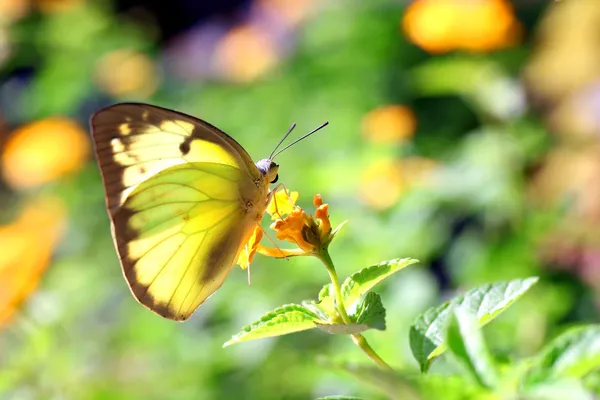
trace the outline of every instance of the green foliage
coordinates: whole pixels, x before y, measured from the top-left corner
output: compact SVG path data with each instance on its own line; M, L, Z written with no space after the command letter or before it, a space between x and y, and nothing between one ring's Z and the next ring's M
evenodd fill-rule
M349 316L350 320L346 323L340 320L340 314L336 306L333 283L325 285L318 294L318 301L310 300L305 300L302 305L291 304L280 307L273 311L266 314L256 321L243 328L241 332L235 335L223 345L224 347L240 342L287 334L315 328L330 334L357 334L370 329L385 330L386 325L385 318L386 312L379 295L369 290L377 284L394 273L407 266L417 262L417 260L408 259L402 260L396 259L362 269L347 279L342 286L345 294L344 300L345 304L352 304L364 294L366 294L353 313Z
M488 388L492 388L496 385L498 378L494 363L484 341L477 318L466 309L459 306L454 309L449 319L446 342L447 341L449 350L462 362L470 373L480 385Z
M373 292L369 292L357 308L355 313L349 317L358 324L364 324L374 329L385 330L386 326L385 323L386 311L382 303L380 295Z
M346 307L351 307L360 297L371 289L380 282L393 274L410 265L417 263L418 260L406 258L404 259L396 259L380 263L380 264L370 266L359 271L353 274L344 281L341 287L342 293Z
M314 328L315 322L319 318L313 312L306 308L299 305L289 304L280 307L264 315L258 320L242 328L242 331L235 335L222 346L226 347L236 343L252 340L282 335L301 331Z
M461 306L475 314L480 326L484 325L496 317L511 305L533 285L539 278L533 277L525 279L518 279L507 282L498 282L475 288L437 307L432 307L416 319L411 327L410 336L410 344L413 354L421 366L422 371L426 371L429 367L432 360L443 353L446 349L445 338L445 331L447 322L454 307Z
M235 18L196 24L174 6L165 26L163 17L147 9L149 2L132 7L107 1L40 1L29 7L21 0L0 2L0 147L3 153L16 129L53 116L66 117L86 130L91 112L119 101L143 101L187 112L218 126L241 143L255 160L266 157L292 121L299 122L295 134L329 120L326 130L280 155L280 181L299 194L303 208L317 192L329 203L333 222L349 221L333 242L332 254L343 281L339 288L328 282L314 299L326 275L311 257L276 260L257 254L252 264L252 286L247 286L246 273L235 267L227 281L185 325L163 320L136 304L122 278L105 211L101 180L91 154L82 170L30 190L14 189L3 178L0 199L4 229L21 206L39 194L55 196L68 207L67 236L48 258L48 268L35 291L23 301L13 319L2 322L0 337L0 398L4 400L57 398L89 400L220 399L302 400L330 393L349 393L368 400L593 400L600 396L598 325L583 325L598 320L597 206L597 138L594 133L597 81L595 18L599 5L592 1L535 2L483 1L479 4L512 3L516 20L506 26L520 22L523 40L499 50L428 52L409 40L404 23L405 9L422 1L387 0L332 2L251 1ZM233 52L241 70L264 63L272 67L265 75L240 83L222 77L218 54L231 53L222 44L241 43L257 52ZM398 105L414 113L416 127L391 141L373 139L399 123L389 114L368 130L372 115ZM451 15L432 1L433 18L413 18L435 34ZM376 284L417 261L412 258L395 259L354 272L376 260L401 256L419 258L419 268L409 269L373 290ZM274 308L224 344L254 341L222 350L223 341L256 316ZM0 243L4 261L12 259L12 237ZM52 146L30 153L31 165L37 165ZM535 280L511 280L525 276L540 276L533 292L520 298ZM529 74L547 79L539 90L526 78ZM140 57L152 67L151 77L144 82ZM481 327L511 306L511 311L485 329ZM0 299L7 273L0 262ZM450 299L444 295L457 288L468 293ZM476 24L492 29L493 22L477 18ZM485 41L485 35L468 35L463 40ZM374 359L373 353L390 364L394 372ZM116 52L127 57L107 63ZM283 20L286 14L304 20ZM330 363L315 365L320 356ZM535 40L540 26L543 40ZM42 134L52 142L51 130ZM26 249L34 255L35 242ZM455 0L452 7L469 3ZM483 282L498 282L476 289Z
M600 369L600 325L586 325L572 328L551 341L532 362L531 368L526 380L527 384L531 385L542 381L566 379L580 379L594 371Z

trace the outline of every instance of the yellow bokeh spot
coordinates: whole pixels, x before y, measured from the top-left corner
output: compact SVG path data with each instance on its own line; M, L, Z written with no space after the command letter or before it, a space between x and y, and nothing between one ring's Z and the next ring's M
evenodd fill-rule
M225 78L237 82L250 82L262 76L276 65L279 57L278 56L275 47L274 39L261 29L255 26L249 25L243 25L233 29L226 34L217 45L214 60L214 69Z
M464 50L474 52L485 52L512 46L520 40L522 33L522 27L516 19L510 2L506 0L416 0L407 8L402 23L402 28L409 40L430 53L442 53L454 50Z
M116 97L125 96L147 97L153 94L157 88L159 83L158 71L150 58L144 54L130 49L121 49L109 53L100 59L96 66L95 73L95 81L100 88L107 93Z
M53 117L24 125L12 133L6 143L2 159L2 170L4 179L9 186L18 189L23 189L37 186L46 183L66 174L79 170L87 160L90 152L90 145L88 137L82 127L71 119L59 117Z
M363 201L371 207L377 210L383 210L391 207L397 203L405 192L411 188L417 186L426 182L426 179L435 168L437 163L433 160L417 157L412 157L402 160L388 159L375 161L365 169L361 178L360 195Z
M394 142L411 138L414 134L416 127L416 118L413 112L410 108L400 105L388 105L373 110L363 117L362 124L362 133L365 138L373 142L380 143L387 143Z
M51 255L63 232L66 211L61 201L51 198L36 199L26 206L15 222L0 227L0 251L3 255L0 259L0 325L4 325L9 318L13 315L20 305L36 288L43 273L49 263Z

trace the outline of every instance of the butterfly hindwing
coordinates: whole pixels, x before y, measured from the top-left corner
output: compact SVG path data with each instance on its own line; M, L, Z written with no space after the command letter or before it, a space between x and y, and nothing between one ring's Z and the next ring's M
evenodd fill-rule
M255 227L265 207L259 206L257 212L249 213L244 199L251 199L254 204L263 204L268 189L266 184L256 185L260 173L244 149L234 140L216 128L198 119L154 106L127 103L110 107L99 112L91 119L98 159L105 187L107 206L112 223L113 236L124 274L132 292L138 301L153 311L169 319L186 320L200 304L221 286L234 264L238 254Z
M184 320L210 295L220 287L230 271L237 256L239 244L252 227L240 205L238 189L240 170L230 166L204 163L194 163L173 166L148 179L133 190L114 218L115 237L125 275L135 296L140 302L161 315L171 319Z

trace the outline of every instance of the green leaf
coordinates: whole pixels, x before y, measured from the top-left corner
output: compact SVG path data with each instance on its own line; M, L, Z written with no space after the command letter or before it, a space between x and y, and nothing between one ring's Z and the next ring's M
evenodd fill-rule
M456 307L450 318L447 331L447 342L450 350L465 366L480 385L487 388L492 388L496 385L497 379L497 372L495 368L494 363L486 346L477 320L475 316L467 310L461 307Z
M379 294L370 291L365 297L362 303L357 307L356 312L352 315L350 317L353 322L366 325L373 329L384 330L386 329L386 323L385 319L386 315L386 311L383 305Z
M322 319L331 322L339 322L340 318L337 313L335 306L334 290L332 284L330 283L323 286L318 296L318 301L311 300L302 302L302 305L314 312Z
M343 282L341 289L345 304L348 308L354 304L360 297L366 293L377 284L394 273L410 265L418 262L418 260L407 258L403 259L395 259L365 268L353 274Z
M385 320L386 311L382 304L380 296L373 292L369 292L357 308L355 313L349 316L353 323L349 324L337 323L327 323L329 324L316 323L318 329L331 334L353 334L360 333L369 329L385 330L386 327Z
M308 309L302 306L294 304L289 304L278 308L264 315L258 320L243 328L242 331L235 335L222 346L226 347L236 343L270 337L283 335L310 329L317 327L314 323L319 321L318 316Z
M315 400L362 400L361 398L350 396L338 395L334 395L332 396L321 397L317 399Z
M555 339L542 350L539 355L534 358L531 368L527 376L526 381L528 385L544 381L566 378L582 378L591 372L600 368L600 325L588 325L570 329Z
M315 304L327 315L331 318L334 318L337 314L335 303L335 297L333 285L331 283L324 286L319 293L318 298L319 302Z
M432 307L423 314L417 317L410 330L410 345L414 356L419 363L423 372L427 371L431 360L444 352L446 348L444 340L447 323L451 308L460 305L476 315L479 326L483 326L496 317L511 305L533 285L538 281L537 277L518 279L506 282L498 282L477 287L437 307Z
M329 284L324 285L318 295L318 300L321 301L327 298L329 298L333 297L334 293L334 289L332 283L327 283Z

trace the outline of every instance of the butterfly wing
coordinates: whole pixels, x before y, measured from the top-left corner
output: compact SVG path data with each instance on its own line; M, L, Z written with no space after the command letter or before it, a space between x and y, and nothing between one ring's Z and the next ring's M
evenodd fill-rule
M260 173L243 148L231 138L211 125L187 115L149 105L121 104L102 110L91 119L99 163L105 187L108 211L112 221L113 236L124 274L134 296L140 303L166 318L184 321L213 293L221 286L233 266L239 252L256 225L260 209L250 212L244 199L250 199L258 208L262 207L261 199L267 191L266 184L255 185Z
M153 175L171 166L191 162L213 162L227 164L243 170L253 179L258 179L261 175L247 152L232 138L222 131L206 122L191 116L156 106L138 103L121 103L102 109L93 115L91 123L96 153L103 179L106 195L107 206L111 214L117 211L133 188Z

